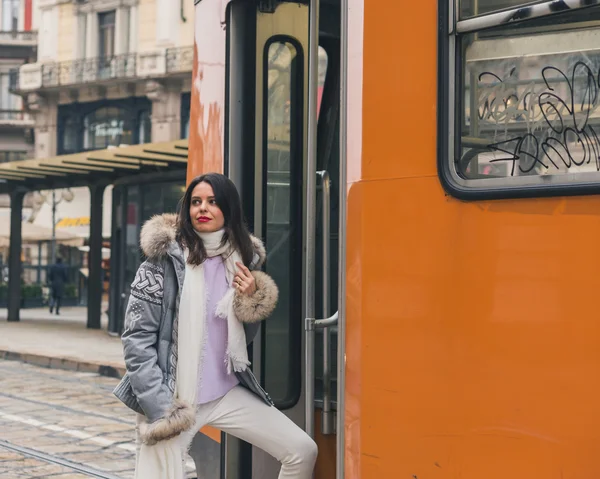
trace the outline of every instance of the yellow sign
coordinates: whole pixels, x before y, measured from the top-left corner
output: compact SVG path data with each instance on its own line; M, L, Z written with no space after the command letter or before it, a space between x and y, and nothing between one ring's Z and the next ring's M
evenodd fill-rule
M79 217L77 218L63 218L58 222L56 226L57 228L78 227L90 226L90 217Z

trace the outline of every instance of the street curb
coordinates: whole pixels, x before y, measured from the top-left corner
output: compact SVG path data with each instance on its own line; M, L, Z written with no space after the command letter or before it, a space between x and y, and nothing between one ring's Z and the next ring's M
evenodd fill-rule
M34 365L51 369L57 369L82 372L93 373L103 376L120 379L125 375L126 369L123 367L98 363L81 361L69 358L53 357L7 350L0 350L0 359L18 361Z

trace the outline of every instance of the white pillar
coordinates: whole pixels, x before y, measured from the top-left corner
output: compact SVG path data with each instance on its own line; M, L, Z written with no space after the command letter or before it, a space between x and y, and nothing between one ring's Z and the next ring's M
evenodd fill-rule
M129 19L130 13L129 8L121 7L116 10L115 29L115 54L118 55L124 54L130 52L129 43L129 26L130 22Z
M157 100L153 101L152 108L152 119L151 142L164 142L176 140L180 138L181 124L180 116L181 102L181 90L180 85L169 85L159 96Z
M58 97L54 96L49 96L39 112L34 116L35 120L35 158L46 158L56 156L57 152L57 133Z
M58 48L58 7L52 7L43 10L41 13L41 18L39 35L38 58L38 62L49 62L56 61Z
M157 12L156 29L156 41L158 46L175 46L177 43L176 39L179 10L178 3L176 8L173 0L157 0L156 3Z
M87 53L86 48L88 40L87 35L87 17L81 14L77 16L77 24L75 54L75 59L81 59L85 58Z
M17 30L22 31L24 31L25 17L25 3L26 2L22 1L19 4L18 24L17 29Z
M86 23L86 58L92 58L98 56L98 20L96 12L91 12L87 14Z
M129 52L136 53L138 49L138 9L137 5L133 5L130 9L129 20Z

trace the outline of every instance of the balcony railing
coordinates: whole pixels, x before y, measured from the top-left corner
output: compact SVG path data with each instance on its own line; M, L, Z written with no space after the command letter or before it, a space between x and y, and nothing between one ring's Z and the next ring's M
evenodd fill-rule
M11 122L21 122L30 120L29 114L21 110L8 109L4 109L0 108L0 123Z
M167 73L187 72L193 70L193 58L194 52L193 47L182 47L178 48L169 48L166 52L166 69Z
M9 31L0 30L0 45L6 45L33 46L37 46L37 40L38 36L37 31L25 31L7 30Z
M115 79L132 78L136 77L136 54L128 54L105 58L101 57L97 58L87 59L56 63L42 64L42 87L51 87L101 81Z
M34 90L82 84L88 84L114 80L154 78L181 73L191 72L193 68L193 47L176 48L120 55L112 57L101 57L53 63L33 63L25 64L18 69L10 71L10 91L20 93Z

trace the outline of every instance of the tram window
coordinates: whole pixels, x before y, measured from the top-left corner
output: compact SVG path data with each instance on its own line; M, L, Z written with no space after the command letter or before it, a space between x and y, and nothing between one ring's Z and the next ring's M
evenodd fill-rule
M518 196L530 187L549 191L554 187L557 194L567 188L596 185L600 183L600 86L597 81L600 76L600 51L596 39L600 29L600 8L595 7L584 10L575 10L566 14L538 17L518 24L500 25L484 31L473 30L456 36L456 51L450 52L450 62L458 58L456 89L449 94L455 98L450 104L449 121L454 123L453 149L449 143L450 167L446 177L447 183L464 192L470 189L502 196ZM479 6L489 3L480 1Z
M320 114L321 106L323 94L325 81L327 73L328 63L328 56L326 50L321 46L319 46L319 51L318 56L319 60L318 65L318 91L317 116L321 115Z
M301 202L302 166L301 132L302 114L302 62L301 53L295 44L283 40L271 42L268 46L266 66L266 133L265 164L266 190L264 209L266 246L269 253L266 266L267 271L279 286L279 302L273 314L265 324L264 373L265 385L277 406L283 408L292 406L298 401L301 384L301 361L302 291L301 276L302 206Z
M522 6L534 3L540 3L538 2L532 2L525 0L460 0L460 18L466 18L498 11Z

